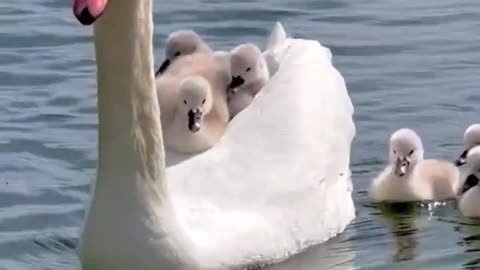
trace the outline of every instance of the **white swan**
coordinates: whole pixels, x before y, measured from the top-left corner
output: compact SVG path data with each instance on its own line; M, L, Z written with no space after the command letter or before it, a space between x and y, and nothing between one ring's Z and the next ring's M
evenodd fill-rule
M459 208L463 215L467 217L480 217L480 188L479 184L480 174L480 145L470 149L466 157L466 162L465 166L468 176L462 188L462 195L459 200Z
M172 63L179 57L196 53L203 53L212 54L212 50L210 48L202 39L199 35L192 30L178 30L169 35L166 42L165 59L158 69L155 74L157 76L163 73L169 66Z
M230 54L230 72L232 76L232 80L229 86L228 96L228 103L230 118L234 117L249 105L260 90L265 86L269 79L270 75L266 61L258 47L253 44L242 44L233 49Z
M158 269L234 268L264 262L282 260L314 244L321 243L343 231L354 217L354 208L351 196L352 188L349 169L351 144L355 131L352 119L353 108L347 93L344 80L333 66L323 47L316 41L288 39L281 42L289 44L279 59L277 71L265 88L262 95L232 121L224 137L211 149L165 171L163 142L154 79L152 43L152 1L111 0L95 26L95 40L98 88L99 144L97 179L78 250L83 269L149 270ZM75 7L84 5L83 9L75 9L75 13L82 23L93 23L96 9L93 4L107 1L93 0L76 0Z
M369 194L375 201L388 201L392 202L432 200L442 200L456 197L458 189L459 174L458 170L453 164L443 161L430 159L425 161L423 158L424 152L422 142L418 135L412 129L400 129L393 133L390 138L389 149L389 157L390 163L379 176L372 181Z

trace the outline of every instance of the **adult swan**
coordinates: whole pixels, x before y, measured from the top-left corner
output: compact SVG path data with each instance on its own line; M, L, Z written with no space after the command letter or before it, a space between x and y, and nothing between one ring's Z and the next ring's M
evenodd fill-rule
M281 35L273 35L267 55L270 60L277 61L276 72L259 97L232 121L223 139L211 150L166 169L158 105L154 84L152 40L152 0L74 0L74 13L83 24L91 24L99 17L94 28L98 88L99 146L97 176L94 193L83 230L79 247L80 261L84 270L134 270L234 268L279 261L310 246L324 241L344 230L354 216L349 168L350 147L355 131L352 119L353 109L342 77L332 65L330 52L316 41L288 39Z

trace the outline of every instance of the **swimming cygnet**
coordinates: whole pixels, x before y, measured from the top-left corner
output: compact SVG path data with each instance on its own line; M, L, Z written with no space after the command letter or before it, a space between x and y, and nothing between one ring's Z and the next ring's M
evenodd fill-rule
M204 42L198 34L191 30L179 30L169 35L166 42L165 58L166 58L157 71L156 70L155 77L165 72L166 69L179 57L196 53L206 53L210 54L212 52L208 45Z
M378 177L374 179L371 185L369 193L370 197L376 201L402 202L411 201L436 200L441 200L453 198L457 195L459 178L459 173L457 168L449 162L431 159L427 160L423 159L424 152L421 139L412 129L401 129L391 134L389 145L389 157L390 163Z
M465 164L465 160L469 150L476 146L480 145L480 124L474 124L469 126L466 130L464 134L464 150L460 156L455 162L456 167L457 166L461 166Z
M255 96L269 80L269 73L267 64L259 48L252 44L242 44L233 49L230 54L230 71L232 76L232 80L229 86L228 93L228 102L230 117L232 118L250 104Z
M479 185L480 173L480 146L477 146L469 150L466 158L466 162L465 167L468 174L467 180L464 183L461 191L462 195L459 200L459 208L462 214L467 217L480 217L480 189Z
M169 124L167 123L164 130L166 147L181 153L195 153L203 151L213 146L220 138L224 134L225 123L218 118L218 114L212 111L214 104L214 96L209 82L201 76L191 76L183 80L180 84L176 101L176 111Z

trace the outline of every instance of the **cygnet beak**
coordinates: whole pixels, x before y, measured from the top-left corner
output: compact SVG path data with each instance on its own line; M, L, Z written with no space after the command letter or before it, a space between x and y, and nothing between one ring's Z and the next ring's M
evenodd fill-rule
M196 108L198 109L190 110L188 113L188 129L194 133L199 131L201 127L201 122L203 114L200 109Z
M468 152L469 151L465 150L456 161L454 161L455 166L459 167L465 164L466 164L466 159Z
M73 8L73 12L75 16L81 24L86 25L90 25L94 23L103 13L105 9L107 4L107 0L74 0Z
M241 76L233 76L231 81L228 87L229 88L233 89L234 88L238 87L244 84L245 81L244 80Z
M394 172L397 176L401 177L405 175L410 164L409 160L407 158L403 158L403 159L398 158L395 164Z
M479 179L473 174L472 174L468 176L463 185L460 191L460 194L458 195L462 195L463 194L473 187L479 184Z
M164 73L164 72L168 67L169 66L171 61L168 59L166 59L162 64L157 71L156 70L155 76L158 76L160 74Z

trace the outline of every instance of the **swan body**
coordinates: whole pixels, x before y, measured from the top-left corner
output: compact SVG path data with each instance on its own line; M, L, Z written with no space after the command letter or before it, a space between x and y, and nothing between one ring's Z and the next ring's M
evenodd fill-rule
M290 39L281 41L288 44L288 49L278 57L278 69L259 97L233 120L219 142L208 151L165 169L165 155L162 128L158 115L160 111L154 79L152 41L152 1L110 0L95 26L95 44L97 64L99 127L99 156L97 176L79 247L80 262L84 270L107 269L125 270L238 268L283 260L314 244L321 243L343 231L355 216L349 166L351 145L355 132L352 116L353 110L343 78L333 66L323 47L317 41ZM83 24L92 23L94 0L75 0L87 7L75 10L75 14Z
M325 49L317 41L290 39L281 41L289 44L278 58L278 69L252 104L231 121L224 135L214 147L177 165L169 167L167 174L171 188L170 193L178 195L172 197L177 208L178 218L188 231L189 237L197 243L200 256L209 266L218 262L222 265L248 265L252 258L269 262L286 259L285 254L294 254L315 243L320 243L341 232L354 216L354 208L351 196L352 189L349 167L350 144L355 132L352 118L353 108L347 93L343 79L333 66ZM321 158L327 154L331 158ZM191 177L193 171L196 177Z
M449 162L431 159L427 160L422 159L424 151L421 140L413 130L407 129L400 129L393 133L390 138L389 155L390 163L372 182L369 193L370 197L377 201L403 202L408 201L442 200L456 197L458 190L458 185L459 173L457 168Z

